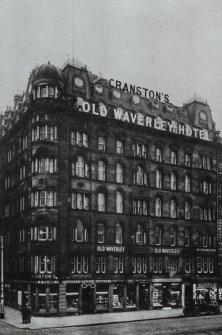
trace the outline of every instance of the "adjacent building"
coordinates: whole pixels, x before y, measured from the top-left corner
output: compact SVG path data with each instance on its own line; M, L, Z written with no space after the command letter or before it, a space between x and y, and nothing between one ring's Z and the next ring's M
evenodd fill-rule
M210 108L205 101L194 99L181 107L172 106L167 95L95 76L83 66L69 63L61 70L50 64L41 65L31 72L26 92L15 96L13 109L8 108L2 118L0 146L1 210L1 227L4 238L5 272L5 302L19 309L25 301L31 302L33 314L58 315L144 309L182 306L192 296L200 299L209 293L213 299L221 298L221 256L222 252L220 199L221 191L219 182L221 178L220 139L213 120Z

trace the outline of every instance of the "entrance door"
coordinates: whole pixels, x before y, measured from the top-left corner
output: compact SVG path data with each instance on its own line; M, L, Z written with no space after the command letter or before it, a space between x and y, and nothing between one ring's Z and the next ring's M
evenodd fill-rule
M189 303L189 302L193 300L193 287L192 283L185 283L185 305Z
M141 284L139 288L139 309L149 309L149 288L147 284Z
M87 287L82 289L82 313L85 314L93 313L93 289L89 287Z

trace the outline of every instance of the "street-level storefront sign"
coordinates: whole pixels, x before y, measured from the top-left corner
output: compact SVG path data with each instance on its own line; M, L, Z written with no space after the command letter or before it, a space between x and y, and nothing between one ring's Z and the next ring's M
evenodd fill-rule
M154 248L154 253L157 254L179 254L181 253L181 249L179 248Z
M125 251L125 247L123 246L114 246L106 245L100 246L101 245L97 246L97 251L100 252L113 252L124 253Z

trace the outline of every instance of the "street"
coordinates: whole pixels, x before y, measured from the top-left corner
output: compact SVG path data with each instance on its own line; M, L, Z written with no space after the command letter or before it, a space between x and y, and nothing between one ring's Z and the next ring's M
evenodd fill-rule
M177 318L171 319L153 320L134 322L110 324L106 324L97 326L73 327L30 330L20 329L10 326L3 321L0 321L0 334L5 335L17 335L21 334L28 335L52 335L73 335L71 334L86 335L126 335L133 334L138 335L151 334L149 335L168 334L166 335L175 334L193 334L200 335L205 334L207 335L222 334L222 315L211 316L204 316L193 318Z

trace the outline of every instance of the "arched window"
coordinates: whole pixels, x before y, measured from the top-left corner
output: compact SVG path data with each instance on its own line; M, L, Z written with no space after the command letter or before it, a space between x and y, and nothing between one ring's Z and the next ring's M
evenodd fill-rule
M155 233L154 231L155 235L155 245L161 245L162 243L162 231L160 227L158 226L155 227Z
M117 223L115 227L115 235L116 239L115 237L116 244L122 244L122 238L123 240L122 231L123 231L122 226L121 224Z
M172 172L171 175L170 180L170 184L171 190L176 190L177 188L177 179L175 173Z
M141 166L138 166L136 172L134 174L134 184L139 185L147 185L147 174L146 174Z
M116 182L119 183L123 183L123 166L119 163L117 163L116 166Z
M160 188L158 189L162 188L162 172L160 170L156 170L156 188Z
M103 212L105 211L105 194L101 192L99 193L98 194L98 199L97 197L98 205L98 211Z
M176 232L175 228L171 227L170 230L170 244L171 246L175 246L176 244Z
M73 240L77 242L88 242L88 229L84 228L84 225L82 221L81 220L77 220L77 224L76 228L74 228Z
M175 200L173 199L172 198L170 205L170 217L172 218L176 218L177 216L177 205Z
M191 181L190 177L191 176L185 175L185 192L190 192L191 188Z
M155 214L156 216L161 217L162 215L162 202L160 198L156 198L155 203Z
M190 246L190 233L189 229L186 228L184 234L184 245L186 246Z
M121 192L117 191L116 194L116 212L119 213L123 213L123 196Z
M97 225L97 239L98 243L104 243L105 241L105 229L104 224L100 223Z
M101 181L105 181L106 175L106 167L104 162L103 161L99 161L98 164L98 179Z
M89 177L89 165L85 163L83 157L79 156L78 157L75 165L73 162L72 167L72 175L74 175L80 177Z
M191 206L189 202L185 202L185 219L187 219L187 220L191 218Z

